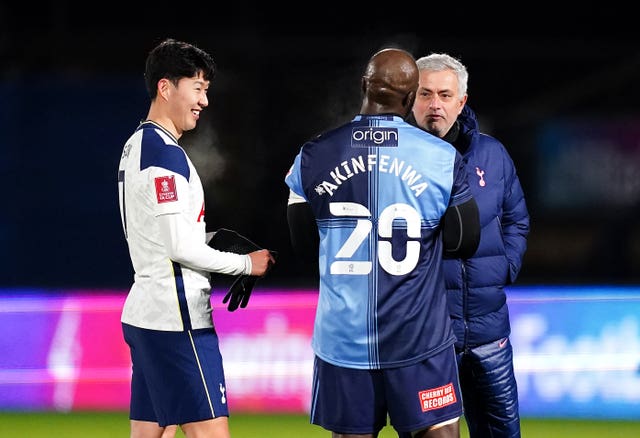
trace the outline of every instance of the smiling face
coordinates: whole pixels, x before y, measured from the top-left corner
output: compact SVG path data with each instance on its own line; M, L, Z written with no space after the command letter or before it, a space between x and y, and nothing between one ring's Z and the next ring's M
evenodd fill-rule
M413 113L418 125L427 131L441 138L447 133L461 112L467 99L466 95L460 96L458 80L456 74L450 70L436 71L420 70L419 87L413 109Z
M196 76L191 78L181 78L176 85L167 80L167 84L163 87L168 105L168 115L174 126L176 133L179 137L186 131L194 129L200 116L201 110L208 106L207 90L208 92L209 82L203 78L202 72Z
M167 78L161 79L158 83L157 95L152 102L147 119L152 120L171 132L178 140L184 132L195 128L201 111L208 106L207 93L210 81L205 80L200 72L198 75L190 78L182 78L175 84Z

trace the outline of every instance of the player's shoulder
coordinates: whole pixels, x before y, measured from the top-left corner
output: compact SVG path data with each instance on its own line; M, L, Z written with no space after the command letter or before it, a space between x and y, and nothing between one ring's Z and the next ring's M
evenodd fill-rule
M329 145L335 143L336 139L342 136L346 129L350 127L350 123L344 123L344 124L327 129L322 132L317 134L306 141L302 146L302 151L308 151L315 150L315 148L320 147L324 149ZM342 144L342 141L337 143Z
M139 125L135 133L140 133L143 144L160 145L166 145L179 146L176 138L167 130L160 125L152 122L144 122Z
M351 121L346 123L343 123L337 126L334 126L324 131L313 138L312 141L318 142L326 140L331 138L337 135L339 135L348 130L350 133L352 125Z
M403 131L408 141L422 143L426 143L432 147L445 152L454 153L455 147L448 142L432 134L425 130L410 123L406 122L403 125Z
M141 143L140 162L141 170L150 167L160 167L179 174L189 179L190 173L189 162L185 151L177 143L174 137L159 127L146 125L141 127L138 131L142 131Z

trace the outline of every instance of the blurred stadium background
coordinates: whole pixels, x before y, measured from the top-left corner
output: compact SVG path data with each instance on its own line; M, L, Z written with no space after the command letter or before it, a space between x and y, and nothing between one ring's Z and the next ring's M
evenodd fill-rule
M307 410L311 369L309 345L316 279L313 267L299 265L290 251L285 215L287 189L282 180L295 153L305 140L350 118L359 108L359 80L365 62L374 51L389 45L405 48L418 56L440 50L461 58L470 71L468 104L478 112L482 129L502 140L515 160L527 198L532 226L525 262L516 286L509 290L522 414L530 418L583 418L636 420L640 417L640 112L640 45L620 16L615 16L617 29L603 33L577 11L573 17L546 16L537 10L522 10L538 24L529 31L515 19L489 25L468 9L452 7L445 16L416 12L410 21L372 14L340 15L319 4L287 21L276 7L219 13L214 6L190 7L159 2L147 7L92 6L73 1L47 1L37 9L25 3L0 3L0 172L4 189L0 236L0 410L72 412L82 410L126 410L129 359L120 334L119 307L132 277L117 207L116 169L123 143L146 113L148 104L143 82L144 57L160 38L170 36L194 42L212 53L220 69L209 93L211 103L198 128L183 138L206 186L208 228L231 227L265 246L280 251L279 265L260 284L248 308L230 314L220 304L228 280L222 277L213 299L235 405L239 412L300 414ZM601 11L600 21L614 19L613 12Z

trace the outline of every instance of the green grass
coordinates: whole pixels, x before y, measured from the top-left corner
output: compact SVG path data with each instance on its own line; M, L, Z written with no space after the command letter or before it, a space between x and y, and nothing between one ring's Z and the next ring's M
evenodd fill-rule
M51 437L78 438L113 438L129 436L129 424L126 412L77 412L69 413L39 412L35 413L9 412L0 412L0 435L4 438L28 438ZM640 437L640 422L592 420L558 419L526 419L522 419L522 436L528 438L621 438ZM252 438L258 436L268 438L329 438L330 433L317 426L309 424L308 415L296 415L232 414L230 421L232 438ZM378 438L396 438L397 436L391 426L386 426ZM463 438L469 438L464 423L461 429ZM180 430L176 438L185 437Z

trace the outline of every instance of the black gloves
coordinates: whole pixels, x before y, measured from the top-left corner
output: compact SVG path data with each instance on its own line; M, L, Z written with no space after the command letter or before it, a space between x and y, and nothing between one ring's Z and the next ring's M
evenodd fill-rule
M214 232L208 243L209 246L217 250L241 254L245 254L262 249L252 241L232 230L222 228ZM250 275L243 274L238 276L223 299L223 304L228 303L228 311L235 311L238 307L245 308L247 305L253 288L256 282L259 277ZM275 256L275 252L271 251L271 254Z
M223 304L229 302L228 307L228 311L234 311L239 307L245 308L247 305L253 288L257 280L258 276L244 275L240 275L234 282L223 299Z

